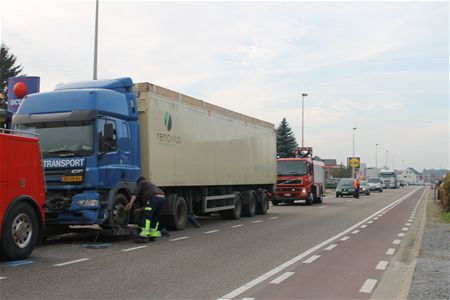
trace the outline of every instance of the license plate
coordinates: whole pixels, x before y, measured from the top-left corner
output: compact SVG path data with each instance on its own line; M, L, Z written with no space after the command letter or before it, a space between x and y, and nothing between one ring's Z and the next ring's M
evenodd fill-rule
M78 182L82 181L82 176L63 176L61 181L64 182Z
M284 196L286 197L290 197L292 195L288 193L285 193Z

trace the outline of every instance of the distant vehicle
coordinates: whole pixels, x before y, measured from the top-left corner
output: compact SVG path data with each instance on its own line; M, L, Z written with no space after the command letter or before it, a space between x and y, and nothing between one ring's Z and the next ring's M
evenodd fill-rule
M356 190L354 186L354 179L344 178L342 179L341 179L336 189L336 197L351 196L356 197Z
M340 178L332 178L330 179L326 179L325 182L325 188L328 189L335 189L337 186L340 180Z
M38 138L34 137L20 136L9 130L0 129L0 208L0 257L5 260L14 260L27 258L30 255L38 241L43 229L45 217L44 213L45 191L44 176Z
M293 158L281 158L277 160L277 183L274 196L272 200L272 205L277 205L280 203L286 203L291 204L298 200L304 200L307 205L311 205L314 203L323 203L324 183L324 163L320 160L312 158L312 147L304 147L297 150L299 157Z
M369 178L367 182L369 187L371 191L374 191L383 192L383 184L382 179L377 177L378 178Z
M378 173L379 173L377 168L376 168L371 167L366 169L366 178L374 178L378 177Z
M382 187L386 188L390 188L394 189L398 188L398 176L394 170L384 170L379 173L379 177L383 180L384 186Z
M360 181L360 192L361 194L370 195L370 187L368 185L367 181Z
M402 187L406 186L406 182L403 180L399 180L399 186Z

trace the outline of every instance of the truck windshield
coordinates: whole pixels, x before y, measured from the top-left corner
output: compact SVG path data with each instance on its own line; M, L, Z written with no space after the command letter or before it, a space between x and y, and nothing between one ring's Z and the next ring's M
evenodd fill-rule
M378 178L369 178L368 181L370 183L379 183L380 181L380 179Z
M306 163L305 161L298 161L293 160L289 161L278 161L277 164L277 171L278 175L303 175L307 174Z
M394 173L380 173L380 174L379 176L383 178L396 177L396 174Z
M69 122L45 122L29 124L18 124L16 128L22 131L39 134L39 137L43 158L58 157L89 156L93 154L94 146L94 127L92 121L71 121Z

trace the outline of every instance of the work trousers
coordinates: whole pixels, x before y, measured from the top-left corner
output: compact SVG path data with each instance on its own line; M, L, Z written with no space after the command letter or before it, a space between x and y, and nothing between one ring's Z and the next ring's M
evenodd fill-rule
M144 225L140 227L146 227L147 222L145 221L150 221L150 228L155 229L157 229L158 224L159 226L160 216L161 210L163 206L165 201L165 197L151 197L146 203L145 209L144 210L143 219L141 223Z

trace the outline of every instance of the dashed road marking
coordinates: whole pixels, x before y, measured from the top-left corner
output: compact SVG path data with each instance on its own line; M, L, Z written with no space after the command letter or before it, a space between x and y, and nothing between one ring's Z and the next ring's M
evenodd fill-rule
M374 221L369 221L368 224L372 224L373 222Z
M404 225L408 226L411 226L411 223L407 223Z
M269 283L273 284L278 284L285 280L294 274L294 272L285 272L285 273L276 278Z
M278 219L280 217L270 217L272 218L268 218L271 220Z
M325 250L329 251L335 248L336 246L337 248L337 244L333 244L324 249Z
M400 237L404 237L405 235L405 233L400 233L396 236Z
M218 232L221 230L213 230L209 231L203 233L205 234L209 234Z
M404 227L403 226L402 231L408 231L409 228L408 227Z
M8 277L0 277L0 280L6 279Z
M394 254L396 249L394 248L390 248L386 251L386 255L393 255Z
M408 222L413 222L413 219L409 219Z
M369 294L372 293L373 290L377 283L377 280L373 279L367 279L364 283L363 285L359 291L360 292Z
M348 200L346 201L348 202L352 202L354 200L350 199Z
M237 225L231 226L231 228L236 228L244 226L243 224L241 224Z
M256 298L252 298L247 297L243 298L240 300L253 300Z
M367 228L367 225L363 225L361 226L359 227L361 228Z
M376 217L372 220L378 220L378 217Z
M258 220L256 221L251 222L254 224L262 222L262 220Z
M388 261L380 261L375 268L377 270L385 270L388 264Z
M146 248L149 246L145 245L141 245L143 246L132 247L134 248L129 248L121 250L123 252L127 252L136 250Z
M52 265L55 267L59 267L73 264L81 262L90 260L90 258L81 258L83 259L79 259L71 261L58 264Z
M190 238L187 236L183 236L185 237L181 237L169 240L169 241L173 242L186 239Z
M341 241L345 241L351 238L348 236L344 236L344 237L339 240Z
M393 244L398 245L401 243L401 240L397 239L396 238L393 242Z
M329 206L324 205L326 206L321 206L318 208L325 208Z
M356 234L360 232L360 230L355 230L351 233L354 234Z
M319 258L321 256L319 255L314 255L312 256L308 259L303 262L305 264L309 264L313 262Z

